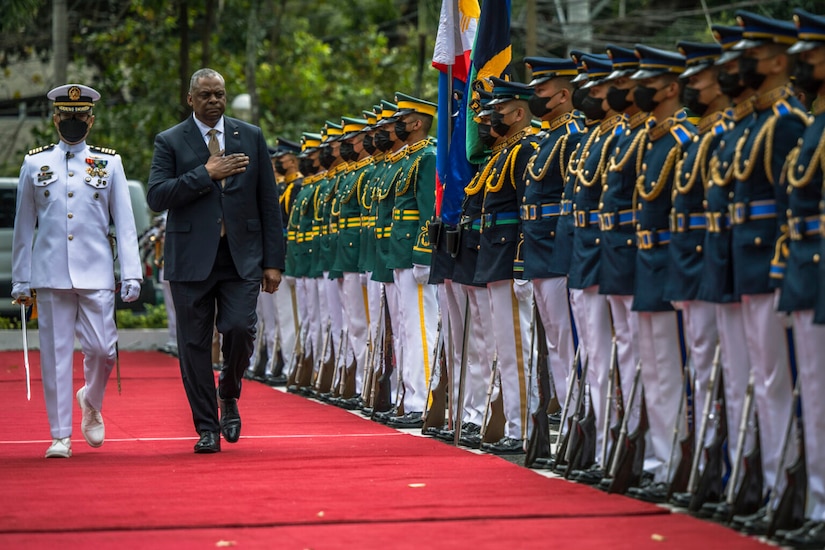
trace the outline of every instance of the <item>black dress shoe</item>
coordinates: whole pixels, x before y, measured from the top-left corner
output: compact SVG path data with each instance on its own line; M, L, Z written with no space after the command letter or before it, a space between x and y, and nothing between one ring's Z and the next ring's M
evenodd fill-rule
M437 437L441 431L447 429L443 425L442 427L434 426L428 426L422 428L422 435L433 437Z
M814 522L807 522L802 528L791 531L787 533L781 542L786 545L799 549L818 549L825 548L825 522L819 521Z
M220 412L220 427L225 440L229 443L233 443L237 442L240 436L241 428L241 420L237 405L237 399L233 398L222 399L218 393L218 401Z
M536 457L533 463L530 467L536 469L548 469L552 470L555 466L555 458L551 457Z
M217 432L207 431L203 431L200 433L200 437L194 448L194 452L198 454L208 454L220 452L220 437Z
M269 386L276 387L285 386L287 382L287 377L284 375L276 375L270 374L264 379L264 383Z
M548 415L548 423L552 426L559 426L561 423L561 411L557 411L559 412L555 412Z
M754 522L766 517L767 515L767 506L763 506L753 514L741 515L734 515L731 521L731 526L736 529L742 529L745 524Z
M632 487L628 489L627 496L648 502L655 503L663 503L667 500L668 486L665 482L654 482L645 487Z
M410 412L402 416L398 416L388 419L387 424L388 427L407 429L421 428L423 425L422 412Z
M482 443L481 448L482 451L497 455L507 455L524 454L523 443L523 439L517 439L505 436L500 440L494 443Z
M670 496L669 503L674 506L680 508L686 509L689 507L690 503L693 498L693 493L689 492L675 492Z
M585 470L574 470L570 475L569 479L573 481L590 485L597 485L605 476L604 470L597 466L595 466Z
M462 433L460 437L459 444L462 446L474 449L478 449L481 444L481 436L479 433L471 434L466 434Z

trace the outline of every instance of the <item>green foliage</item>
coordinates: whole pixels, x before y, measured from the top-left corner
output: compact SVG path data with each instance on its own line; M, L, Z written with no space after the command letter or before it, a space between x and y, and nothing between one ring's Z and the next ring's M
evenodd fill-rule
M167 316L166 309L164 304L155 305L145 304L145 314L135 314L133 311L126 309L116 311L117 328L122 329L130 329L134 328L141 329L167 328Z

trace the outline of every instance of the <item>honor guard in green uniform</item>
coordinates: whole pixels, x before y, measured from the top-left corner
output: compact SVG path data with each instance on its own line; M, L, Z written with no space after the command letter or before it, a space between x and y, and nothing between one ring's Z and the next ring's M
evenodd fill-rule
M360 392L365 367L368 335L366 292L359 269L362 223L361 194L372 171L372 159L364 146L367 124L367 120L348 117L342 117L343 133L340 156L348 163L346 173L339 181L336 198L338 222L338 236L333 269L342 273L340 289L343 310L344 330L348 341L343 343L342 347L349 350L346 356L344 379L337 387L342 389L340 398L357 401L356 391Z
M679 75L685 71L685 57L678 53L637 45L636 51L640 61L639 70L631 76L638 82L633 97L639 108L650 113L647 132L639 143L641 160L636 189L638 194L636 275L633 308L638 314L641 375L649 425L649 452L643 468L653 476L651 485L630 488L628 494L647 501L662 502L667 497L674 428L677 424L684 385L678 320L671 304L663 298L669 252L670 232L671 195L677 159L681 158L695 131L681 105Z
M791 23L772 19L740 10L736 17L743 29L743 39L734 47L743 52L739 60L741 81L756 92L755 104L756 119L750 129L736 142L733 163L732 248L734 293L741 297L748 354L755 385L755 401L758 414L764 487L775 504L785 485L785 473L778 471L789 417L792 413L792 381L784 321L787 315L776 312L775 290L781 285L784 263L781 253L788 240L787 214L788 196L782 170L788 155L805 129L808 117L790 86L791 56L787 53L788 47L796 41L796 27ZM761 515L751 518L735 518L735 523L750 533L761 534L767 531L770 518L766 507ZM796 445L790 445L784 456L785 464L792 464L796 458Z
M799 384L801 395L807 480L806 522L801 528L787 533L781 543L796 548L825 548L825 430L822 425L825 418L825 371L822 367L822 359L825 355L825 325L813 323L817 295L825 284L821 269L822 220L820 216L823 186L823 168L825 164L825 50L825 18L796 8L794 17L798 31L798 42L789 49L789 54L797 54L794 83L795 88L814 98L812 110L814 117L791 154L786 165L786 180L789 186L788 221L789 236L787 268L782 286L779 310L792 312Z
M541 128L539 147L529 162L526 169L524 194L520 206L523 239L524 279L531 281L538 322L543 324L548 353L547 362L552 373L553 390L558 402L563 403L566 397L567 382L574 355L574 348L570 315L566 273L557 263L555 256L556 231L561 211L561 202L566 180L570 158L584 135L584 116L573 109L572 96L575 87L570 80L577 75L576 63L566 58L527 57L524 62L532 72L533 79L529 84L535 92L528 102L531 113L540 120Z
M487 285L491 303L491 313L497 325L493 332L498 360L505 422L504 435L498 442L482 443L481 450L497 454L523 454L527 414L528 390L536 400L535 384L528 388L530 337L525 340L522 325L529 326L532 313L532 289L529 285L514 283L514 268L521 237L521 222L519 209L524 193L526 167L536 150L538 141L531 128L531 117L528 101L534 91L525 84L508 81L492 77L493 99L488 105L495 111L491 114L491 129L503 139L503 147L485 181L478 257L474 282ZM522 296L519 300L513 290L517 287Z
M391 268L398 294L403 352L399 363L403 398L404 415L389 419L387 424L394 427L419 428L423 425L422 415L427 403L427 382L429 378L431 352L435 346L438 314L435 287L428 284L431 259L428 225L433 216L435 199L435 149L428 135L437 109L435 104L397 92L395 98L398 108L394 124L395 135L405 145L393 155L396 164L390 172L392 176L390 185L394 188L393 222L390 236L387 267Z
M315 196L319 182L322 177L320 158L321 134L304 133L302 137L302 146L301 171L304 176L300 190L296 195L290 215L287 237L287 274L295 278L296 302L300 329L298 335L301 348L301 364L294 360L288 376L288 390L293 391L310 384L316 349L313 334L317 334L320 321L317 303L317 286L314 279L313 264L313 253L315 230Z

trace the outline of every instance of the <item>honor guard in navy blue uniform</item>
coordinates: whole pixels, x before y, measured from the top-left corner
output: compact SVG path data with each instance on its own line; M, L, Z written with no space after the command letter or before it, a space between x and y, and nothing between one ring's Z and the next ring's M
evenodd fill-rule
M669 255L671 196L677 161L681 158L695 131L681 106L678 77L685 69L685 58L680 54L637 44L636 51L640 61L639 70L631 76L638 83L633 95L639 108L650 113L647 132L639 143L641 158L636 187L638 195L636 276L633 309L638 313L641 377L648 416L650 449L643 468L654 476L650 486L630 488L629 495L649 501L660 502L666 499L674 429L678 421L678 412L683 390L679 332L676 313L663 296Z
M551 371L555 394L560 404L564 402L569 374L574 354L567 285L564 271L556 263L554 256L557 224L561 213L561 200L565 185L569 160L584 135L584 117L572 107L572 94L575 87L570 80L577 75L576 63L569 59L529 57L524 60L532 72L533 80L528 84L534 88L534 95L528 100L531 113L541 120L540 146L526 167L524 196L520 205L523 237L524 279L532 281L534 299L539 317L536 322L543 322L547 342L548 362Z
M779 311L792 312L797 371L801 396L807 478L806 523L800 529L787 533L780 542L796 548L825 548L825 418L825 370L821 367L825 352L825 325L813 323L817 292L821 292L824 282L820 269L822 261L821 239L822 223L820 212L823 195L823 169L825 165L825 58L825 18L796 8L794 17L798 31L798 41L788 50L788 54L797 54L794 83L796 88L815 98L812 110L813 118L787 159L785 179L788 185L788 248L787 268L782 282Z
M514 269L518 246L521 240L519 207L524 190L524 175L526 167L536 148L537 140L531 129L531 118L527 101L532 94L532 89L521 83L506 81L492 77L494 99L488 104L495 110L491 115L491 127L503 140L504 146L484 184L484 198L481 220L479 253L474 282L486 284L490 295L492 315L498 325L494 333L501 379L502 400L506 422L503 438L499 442L482 444L482 450L499 454L522 453L526 426L527 392L533 389L527 387L527 371L530 348L529 336L525 343L521 326L529 326L533 301L518 299L514 292ZM532 297L532 289L528 289L528 298Z
M105 429L101 413L106 385L116 362L117 329L114 320L115 296L114 253L118 258L122 280L121 298L129 303L139 298L142 275L135 225L127 183L120 156L111 149L89 146L85 140L95 120L92 108L101 95L95 90L82 84L68 84L53 89L46 95L54 104L53 123L60 137L59 144L34 149L25 157L19 176L12 251L12 296L17 302L28 306L37 301L43 385L52 441L45 454L46 458L69 458L72 454L72 378L74 341L77 336L84 354L83 385L77 390L76 399L82 411L81 432L89 446L99 447L104 443ZM115 226L117 250L113 250L109 232L110 220Z
M632 404L628 402L639 357L638 348L638 316L632 309L636 264L636 230L634 202L639 154L639 143L645 137L648 114L636 105L634 97L636 82L631 77L639 68L639 60L633 49L607 45L606 50L613 63L613 71L609 76L610 85L606 99L610 109L624 115L621 134L612 141L603 182L599 208L599 225L601 232L601 256L599 264L599 292L607 296L616 344L616 364L619 372L614 383L618 384L625 399L623 403L624 413L629 415L628 428L631 434L638 426L641 399L635 399ZM596 482L600 472L591 472L582 481Z
M446 246L454 257L452 276L448 291L448 307L451 336L455 341L461 341L464 321L471 323L469 328L470 342L465 383L465 396L461 444L476 448L481 444L481 427L484 417L487 390L495 349L495 340L489 336L496 330L492 321L489 293L485 284L474 282L478 258L485 183L490 176L504 148L503 139L492 130L490 122L492 94L479 86L473 93L477 112L475 119L478 136L485 149L491 152L487 161L481 164L478 171L464 189L464 196L457 230L453 233L448 230L443 237L447 242ZM465 321L464 316L465 300L469 300L470 318ZM453 362L460 366L461 356L454 352ZM498 398L498 393L494 388L491 400Z
M573 245L568 280L572 310L582 349L581 356L588 358L587 381L589 386L590 404L598 426L602 426L611 352L612 330L608 303L606 297L599 293L599 267L601 247L601 232L599 228L599 212L603 181L607 167L608 155L621 132L624 116L611 108L606 101L613 66L611 60L586 56L584 60L588 74L588 82L582 86L589 91L583 105L584 112L589 120L600 120L599 124L591 128L577 154L575 166L570 168L570 176L575 178L572 200L574 226ZM603 431L597 428L595 457L602 457Z
M734 292L741 297L748 354L755 385L755 402L759 417L759 433L765 489L784 491L784 473L778 470L792 403L792 386L784 321L787 315L777 313L774 292L781 283L783 261L778 254L787 244L787 214L788 194L782 176L782 167L806 125L806 115L802 106L794 96L789 81L792 63L786 49L796 41L796 28L792 23L774 20L740 10L736 16L743 29L743 40L734 47L743 52L739 60L740 80L758 94L755 100L756 119L752 127L736 142L733 163L732 247ZM755 518L744 528L752 533L766 532L768 519L766 514L761 520ZM792 464L796 457L796 447L792 445L785 456L786 464Z
M705 183L708 179L710 154L715 149L726 130L728 99L721 91L717 78L718 67L713 63L721 54L721 45L682 41L678 43L678 50L686 57L686 69L680 76L682 83L682 102L689 111L698 117L697 130L685 152L676 165L672 196L670 256L664 298L682 312L684 338L693 378L693 395L694 425L700 426L711 375L714 356L719 337L716 322L716 309L713 303L697 299L703 272L704 246L707 223L705 213ZM694 443L703 447L714 439L715 431L711 421L706 421L705 440ZM700 430L694 430L698 437Z
M741 40L742 27L713 25L712 29L715 39L722 47L722 54L715 63L719 68L717 79L722 93L729 98L731 105L726 111L724 133L716 146L710 153L705 194L706 233L703 248L703 268L697 299L715 304L717 330L721 352L727 422L730 435L740 427L750 373L750 362L747 354L741 352L747 345L743 321L741 303L733 288L733 270L731 254L731 225L729 212L733 199L733 160L736 142L754 123L753 90L740 83L738 62L741 52L732 48ZM756 443L755 411L751 410L745 433L743 456L750 456ZM728 445L728 456L732 465L736 460L736 445ZM739 467L741 478L745 468Z

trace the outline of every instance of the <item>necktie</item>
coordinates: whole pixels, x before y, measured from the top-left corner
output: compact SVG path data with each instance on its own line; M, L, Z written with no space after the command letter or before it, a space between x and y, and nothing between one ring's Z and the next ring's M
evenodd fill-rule
M217 136L218 131L214 129L210 129L207 133L209 140L207 145L210 155L216 155L220 150L220 146ZM221 221L221 238L226 234L225 225L223 221ZM225 179L222 179L220 183L222 188L225 184Z

